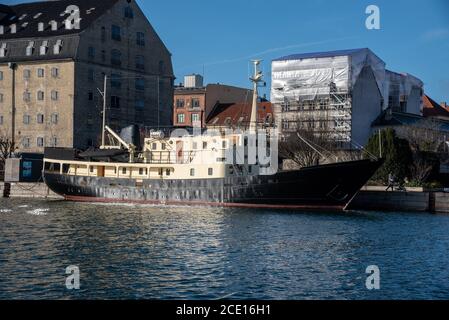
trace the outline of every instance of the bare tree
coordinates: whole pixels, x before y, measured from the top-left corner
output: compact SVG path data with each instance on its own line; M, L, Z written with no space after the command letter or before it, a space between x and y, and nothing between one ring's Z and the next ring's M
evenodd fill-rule
M17 150L16 146L11 137L10 137L2 132L0 132L0 180L4 180L4 171L6 159L10 158L12 154Z
M299 129L295 132L290 134L285 141L280 142L279 147L279 154L282 158L290 160L301 167L306 167L316 165L323 161L327 161L330 155L330 150L333 150L335 146L328 134L315 132L311 130L305 130Z

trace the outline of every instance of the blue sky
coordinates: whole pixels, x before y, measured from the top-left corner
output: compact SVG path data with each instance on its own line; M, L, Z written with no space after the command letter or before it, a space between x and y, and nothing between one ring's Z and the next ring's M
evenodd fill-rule
M387 68L399 72L407 72L420 78L425 84L426 92L438 102L445 101L449 102L449 0L370 0L228 0L224 1L186 0L155 1L137 0L158 33L172 53L177 82L181 82L184 75L191 73L204 73L207 83L222 83L249 87L249 60L256 57L264 59L263 66L268 83L270 78L271 60L286 55L297 53L368 47L387 63ZM367 30L365 26L366 15L365 8L372 3L380 8L381 18L381 30ZM7 5L23 1L6 1ZM270 94L268 88L261 93Z

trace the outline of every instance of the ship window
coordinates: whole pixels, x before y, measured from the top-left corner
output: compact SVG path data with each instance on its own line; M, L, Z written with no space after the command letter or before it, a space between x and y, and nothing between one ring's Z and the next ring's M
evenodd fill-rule
M90 166L90 173L93 173L94 171L94 167L92 166Z
M126 168L122 168L122 174L126 174L127 173L127 169Z
M156 150L157 149L157 145L158 144L154 143L152 145L152 150Z
M191 177L195 176L195 169L191 168L193 169L190 169L190 176L193 176Z
M213 175L213 168L209 168L208 171L208 175L211 176Z
M252 167L250 164L248 168L248 173L250 173L251 175L252 171Z
M198 146L197 142L193 142L193 145L192 147L195 151L198 147Z
M164 143L162 143L162 150L166 150L166 144Z
M170 169L166 169L166 175L169 176L171 175L171 170Z
M139 175L143 175L144 173L144 172L143 168L139 168Z
M207 149L207 142L203 142L203 149Z
M225 149L227 148L227 142L226 141L222 141L222 148Z

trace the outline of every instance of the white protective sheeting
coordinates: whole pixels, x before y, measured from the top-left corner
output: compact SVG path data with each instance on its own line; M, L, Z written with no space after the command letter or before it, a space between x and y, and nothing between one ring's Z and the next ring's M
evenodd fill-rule
M310 55L305 58L296 58L294 57L276 60L272 64L272 87L271 98L274 103L282 103L291 100L301 101L308 100L315 100L317 96L330 94L331 83L334 83L338 92L345 93L349 93L355 84L362 69L366 66L370 66L374 72L380 91L384 93L389 92L385 87L385 63L368 49L358 49L360 50L337 51L333 57L331 52L329 56L325 56L321 53L314 57Z

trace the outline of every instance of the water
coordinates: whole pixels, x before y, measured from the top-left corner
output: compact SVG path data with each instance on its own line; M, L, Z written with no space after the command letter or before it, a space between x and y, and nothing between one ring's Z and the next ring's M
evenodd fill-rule
M79 204L56 201L0 200L0 299L216 299L229 295L235 299L449 299L449 216L437 216L424 214L351 212L346 214L291 212L285 211L174 207L162 208L141 206ZM367 291L365 270L370 264L379 266L381 273L381 290ZM80 269L81 289L72 291L66 289L66 266L77 265Z

